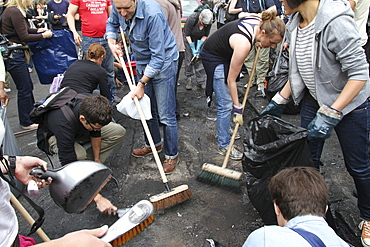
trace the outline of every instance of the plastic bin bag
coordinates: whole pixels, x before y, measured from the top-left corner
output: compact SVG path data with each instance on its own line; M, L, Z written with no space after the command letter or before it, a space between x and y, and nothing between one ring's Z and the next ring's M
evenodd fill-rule
M59 74L63 74L68 67L75 61L77 60L77 54L76 47L74 41L72 32L68 30L55 30L53 34L52 38L46 38L41 41L29 43L29 46L33 54L32 56L33 62L41 84L51 84L54 78Z
M303 128L294 125L279 118L269 115L251 119L247 126L247 135L244 141L244 152L242 162L243 168L246 178L246 182L249 199L258 212L263 221L266 225L277 224L277 222L272 201L269 194L268 187L271 178L281 170L287 167L298 166L308 166L313 167L313 163L306 138L309 131Z
M6 115L6 107L0 106L0 117L3 123L5 131L4 138L2 143L0 143L2 146L3 154L8 155L14 155L16 156L21 155L21 152L14 134ZM16 187L20 190L23 191L25 187L20 181L15 178ZM11 188L11 192L15 195L13 196L19 197L20 193L12 187ZM9 178L9 177L6 173L5 176Z

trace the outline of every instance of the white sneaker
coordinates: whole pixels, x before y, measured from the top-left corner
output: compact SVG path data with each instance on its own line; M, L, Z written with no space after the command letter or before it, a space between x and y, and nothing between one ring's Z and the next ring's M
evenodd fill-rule
M22 129L27 130L36 130L38 128L38 124L34 124L36 123L32 124L28 126L22 126L21 125Z
M8 93L9 92L11 92L11 89L9 88L4 88L4 91Z
M359 225L359 229L362 231L361 240L363 246L366 247L370 247L370 221L362 220Z
M235 138L235 140L237 140L241 138L240 134L238 133L240 132L237 132ZM233 130L230 126L229 131L230 136L234 135L233 134L234 128Z
M240 73L239 78L244 78L244 74L242 73Z
M232 147L229 158L233 160L241 160L243 156L243 155L240 151L235 148L235 146L232 146ZM228 149L228 146L227 146L223 148L219 148L218 151L218 153L224 156L225 156Z

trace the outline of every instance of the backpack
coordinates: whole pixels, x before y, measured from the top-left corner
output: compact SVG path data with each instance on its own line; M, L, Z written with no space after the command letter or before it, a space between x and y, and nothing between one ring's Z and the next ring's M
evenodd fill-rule
M39 124L37 131L37 145L39 149L50 155L48 140L52 134L48 130L47 125L45 121L45 114L51 110L60 109L70 124L77 125L79 121L75 116L72 109L79 101L77 99L82 100L88 96L84 94L79 94L75 91L69 87L65 87L57 91L49 94L42 100L35 103L33 108L29 115L31 120L35 123Z

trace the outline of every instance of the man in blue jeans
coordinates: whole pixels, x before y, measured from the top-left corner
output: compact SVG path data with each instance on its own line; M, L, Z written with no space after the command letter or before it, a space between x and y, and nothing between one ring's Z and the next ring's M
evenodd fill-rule
M166 174L171 174L179 161L178 152L178 135L176 115L175 88L177 68L178 52L175 38L170 29L166 18L160 5L155 0L113 0L114 5L106 27L108 43L113 55L117 58L121 55L121 51L117 48L116 43L117 33L120 25L127 35L128 35L135 59L136 59L139 82L133 93L132 97L143 98L144 92L151 98L151 111L153 118L147 121L155 145L158 152L162 151L162 146L159 126L159 122L163 124L165 160L163 164L163 167ZM146 143L144 147L133 150L132 155L136 157L142 157L152 153L146 136Z

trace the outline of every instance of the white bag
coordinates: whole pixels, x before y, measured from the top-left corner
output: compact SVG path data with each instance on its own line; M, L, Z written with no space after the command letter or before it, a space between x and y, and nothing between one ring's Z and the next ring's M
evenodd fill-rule
M64 77L64 73L62 74L57 74L57 76L55 76L51 85L50 86L49 92L52 93L58 91L60 86L62 82Z
M132 100L131 95L132 97L132 92L130 91L127 95L123 97L120 103L116 105L116 107L119 112L132 118L140 120L140 116L137 110L134 100ZM150 120L152 117L151 113L151 109L150 98L145 94L144 93L144 97L139 100L139 103L143 112L145 119L146 120Z

